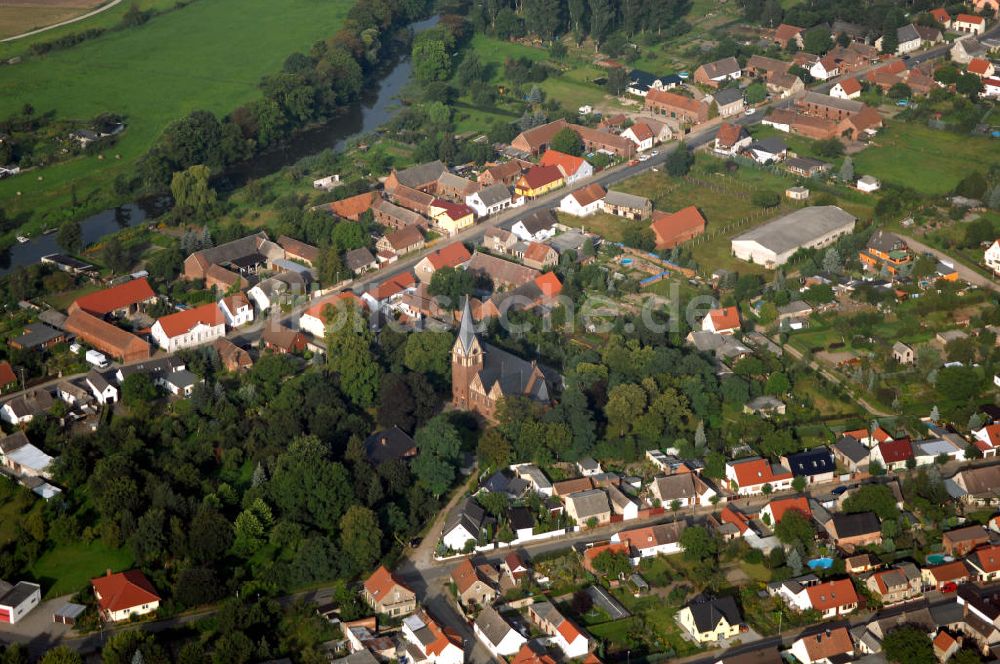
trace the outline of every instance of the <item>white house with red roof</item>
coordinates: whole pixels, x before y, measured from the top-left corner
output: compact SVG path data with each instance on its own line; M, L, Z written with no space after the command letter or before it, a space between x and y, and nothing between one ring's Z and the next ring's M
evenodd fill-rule
M409 614L416 610L416 596L414 592L400 582L383 564L363 583L363 596L366 602L376 612L395 617Z
M559 211L578 217L585 217L600 211L607 192L600 184L592 183L573 192L563 197L560 202Z
M252 322L254 318L254 309L247 296L243 292L222 298L218 302L218 306L225 319L226 325L232 328L239 327L245 324Z
M862 89L861 84L857 78L849 78L835 84L831 89L829 95L832 97L843 99L855 99L861 96Z
M562 174L566 185L570 185L578 181L592 176L594 172L591 164L581 157L576 156L550 149L549 148L542 156L539 162L540 166L556 166Z
M850 661L855 653L854 646L851 636L846 627L841 626L832 629L828 629L801 637L792 643L790 651L797 661L803 664L828 664L833 661Z
M416 286L416 279L413 272L406 272L388 278L384 281L362 294L361 298L371 311L388 311L389 306L400 299L405 292L412 292Z
M891 442L894 438L880 426L876 426L872 431L865 429L852 430L843 432L841 437L847 437L852 438L869 448L884 442Z
M408 643L424 658L419 660L415 656L413 661L423 661L432 664L464 664L463 642L461 636L449 628L441 626L423 609L403 619L401 633Z
M877 461L887 470L892 471L896 471L904 469L908 460L914 458L913 450L911 442L909 438L901 438L897 440L882 442L872 448L870 458L872 462Z
M706 331L724 335L733 334L740 330L741 326L738 308L733 306L710 310L702 321L702 331Z
M299 329L321 340L325 337L327 320L331 317L336 317L347 305L348 300L364 312L365 305L361 299L349 290L329 296L324 297L319 300L303 313L299 320Z
M212 302L164 316L157 320L151 328L151 336L160 347L169 352L209 343L225 335L226 320L217 303Z
M528 610L528 616L541 630L551 637L551 641L562 651L566 659L574 659L587 656L590 650L590 640L586 632L562 615L548 599L529 605Z
M950 29L952 22L952 18L946 9L942 8L936 8L929 11L929 14L945 29Z
M850 578L821 582L812 574L806 576L770 584L768 590L782 598L790 607L798 611L815 610L821 613L825 619L847 614L856 610L859 602L857 593Z
M1000 579L1000 545L995 545L975 550L964 560L974 574L979 582L984 583L995 581Z
M639 151L649 150L654 146L656 135L649 125L643 122L637 122L623 131L620 135L632 141L636 146Z
M784 516L789 510L794 510L798 511L803 515L810 519L812 513L807 498L803 496L783 498L770 501L760 512L761 519L772 527L778 524Z
M996 72L995 68L992 62L985 58L981 58L977 57L972 59L967 66L967 72L975 75L982 79L990 78L993 77Z
M1000 423L995 423L983 427L973 432L973 445L982 452L983 457L993 457L997 456L997 449L1000 448Z
M471 254L462 242L454 242L426 256L417 263L414 269L417 279L423 282L429 282L435 271L446 267L457 268L463 265L471 259Z
M756 457L726 462L726 478L732 489L742 496L755 495L764 493L764 487L769 485L774 492L791 489L793 477L791 471L777 464L771 464L767 459Z
M993 77L995 78L987 78L983 79L983 95L990 97L1000 97L1000 78ZM996 264L996 260L994 260L994 267L992 268L995 272L997 271ZM993 246L997 245L995 241Z
M110 622L117 622L130 619L134 615L139 616L154 612L158 607L161 599L147 578L138 570L131 570L114 574L108 571L107 575L90 580L100 611L101 619Z
M983 17L964 13L960 13L954 17L952 24L952 29L963 34L976 35L982 34L985 30L986 26L986 22Z
M615 544L625 544L629 545L631 559L633 564L637 564L643 558L651 557L659 555L672 555L682 552L683 548L680 543L681 536L686 526L686 522L681 520L668 523L622 531L613 535L610 541Z

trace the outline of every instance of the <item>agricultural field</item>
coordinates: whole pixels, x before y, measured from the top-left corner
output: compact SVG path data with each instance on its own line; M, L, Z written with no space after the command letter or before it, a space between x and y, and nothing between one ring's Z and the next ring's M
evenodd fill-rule
M0 6L0 39L7 38L77 17L106 4L112 0L8 0Z
M928 195L942 195L951 192L959 181L973 170L987 171L991 163L999 162L996 140L960 135L947 131L935 130L920 124L887 121L885 129L876 136L872 145L854 157L855 172L859 174L870 174L883 181L911 188Z
M335 32L351 2L344 0L320 4L305 0L274 3L267 0L197 0L182 8L156 17L142 26L116 31L44 57L34 57L0 70L0 118L17 113L28 103L39 113L53 113L58 118L87 120L105 111L125 115L127 128L109 154L81 157L0 182L0 200L16 201L7 208L11 216L33 221L35 225L57 223L70 212L72 199L82 208L94 209L106 203L108 185L116 175L132 171L138 158L150 147L163 129L171 122L199 108L222 114L259 96L258 85L261 75L279 70L287 55Z

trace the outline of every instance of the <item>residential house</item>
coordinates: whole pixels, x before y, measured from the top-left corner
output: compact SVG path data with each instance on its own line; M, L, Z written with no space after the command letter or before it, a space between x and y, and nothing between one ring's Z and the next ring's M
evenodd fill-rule
M801 452L787 455L781 457L782 464L790 469L793 475L805 477L808 484L831 482L834 478L835 472L835 461L831 452L824 445Z
M973 37L969 36L955 41L949 52L950 59L959 64L968 64L974 57L981 57L987 54L989 50L983 43Z
M337 216L354 221L359 221L362 215L366 212L371 209L373 205L379 198L377 192L365 192L344 199L332 202L329 205L330 212Z
M855 656L855 647L847 627L839 626L801 637L792 643L790 651L797 661L803 664L830 664L837 662L850 661Z
M4 402L0 409L0 420L12 425L17 426L29 423L35 416L47 411L55 404L52 394L46 389L42 388L31 388Z
M769 418L774 415L784 415L786 411L786 404L776 397L769 395L762 395L752 399L745 404L742 411L747 414L751 414L766 418Z
M510 660L510 664L556 664L556 660L548 654L546 646L539 640L531 640L524 644L518 652Z
M239 327L253 321L254 317L254 309L246 295L242 292L220 299L217 304L224 318L226 325L231 328Z
M674 74L663 76L659 76L637 69L633 69L628 76L628 83L627 92L634 95L645 97L650 90L668 90L680 84L682 80L678 75Z
M639 505L614 484L610 484L604 488L608 496L614 516L624 521L635 520L639 515Z
M985 58L974 58L967 64L967 72L975 75L982 79L992 78L996 72L995 68L992 62Z
M14 349L26 351L41 351L46 350L66 341L66 336L63 331L51 327L43 323L34 323L24 326L22 334L9 340L9 345Z
M753 140L747 129L743 126L723 122L719 127L714 142L714 149L717 153L729 156L733 156L741 152L751 144Z
M535 166L523 173L514 185L515 193L528 199L534 199L562 186L565 184L565 177L558 166Z
M913 24L908 24L897 28L897 45L895 55L901 55L910 53L919 49L922 43L921 36ZM876 48L882 49L882 38L880 38L875 42Z
M444 170L437 178L433 191L438 198L443 198L455 202L464 203L466 197L471 194L481 189L481 185L478 183Z
M887 569L875 572L866 580L866 587L885 605L906 601L919 597L922 593L922 586L921 573L913 563L903 562Z
M473 225L475 221L475 213L473 209L463 203L456 203L446 199L437 198L432 201L429 210L429 214L437 228L447 235L452 236L464 229Z
M741 325L738 308L734 306L710 310L706 316L702 319L702 330L718 334L727 335L733 334L741 330Z
M114 574L109 571L106 575L91 580L91 585L98 604L100 616L105 622L119 622L150 613L158 609L161 598L141 571L133 570Z
M701 65L694 72L693 79L697 83L711 87L718 87L723 83L730 80L737 80L741 78L742 74L742 69L735 57L729 57Z
M562 175L566 185L571 185L580 180L591 177L594 172L592 165L584 159L580 157L549 149L541 157L539 165L545 167L553 166L557 167Z
M709 107L707 103L670 92L651 91L645 98L644 110L660 115L675 119L680 123L694 125L706 122L709 118Z
M525 507L513 507L508 510L508 519L511 528L517 540L529 538L534 534L535 520L530 510ZM508 487L517 491L522 485L525 489L518 498L523 496L527 489L527 484L524 480L514 477Z
M987 267L992 270L994 274L1000 276L1000 240L995 240L986 250L984 254L984 261Z
M861 96L862 88L860 81L856 78L850 78L837 82L831 89L829 94L833 97L843 99L856 99Z
M772 500L766 504L760 512L760 517L763 522L772 528L778 525L789 510L797 511L809 520L812 516L812 512L810 508L808 498L804 496L791 497Z
M487 167L478 175L477 180L484 188L498 184L501 184L507 187L511 187L524 170L530 167L532 163L514 159L509 161Z
M565 499L566 512L579 526L587 525L593 520L597 523L609 523L611 515L611 509L607 493L603 490L595 488L568 494Z
M787 49L789 42L794 42L800 50L804 45L803 36L805 29L797 26L781 23L775 30L773 38L774 43L778 45L783 49Z
M216 286L225 291L237 282L243 288L247 287L245 277L253 275L266 267L269 261L285 258L285 251L278 245L268 239L266 234L262 231L257 233L225 243L197 251L188 256L184 262L183 278L190 280L204 279L207 287Z
M421 657L417 658L411 654L407 656L417 664L424 662L430 664L463 664L465 659L464 645L461 636L449 628L441 626L429 616L425 609L421 609L403 619L401 632L405 640L413 646Z
M942 534L942 545L944 552L948 555L956 557L964 557L975 549L990 542L989 532L982 526L977 524L963 527L948 531Z
M422 227L428 227L428 220L420 214L412 210L405 208L382 199L378 199L372 207L374 221L383 226L394 229L400 229L411 226ZM422 208L426 211L426 207Z
M417 279L423 282L429 282L436 271L443 268L458 268L466 263L471 259L472 255L462 242L454 242L430 254L417 263L414 269Z
M365 458L373 467L389 461L406 461L416 456L417 452L416 444L412 437L395 425L387 429L378 431L366 438L362 445Z
M773 465L763 458L756 457L726 462L726 478L732 489L742 496L762 494L764 485L769 485L773 491L778 491L790 489L793 476L791 472L779 465Z
M757 141L753 141L743 152L756 162L760 164L768 164L783 161L787 154L788 148L784 141L777 137L768 137Z
M683 550L680 540L682 534L687 525L685 521L679 520L672 522L623 531L612 535L610 542L615 543L623 543L629 545L629 555L633 565L637 565L641 559L661 555L671 555L679 553Z
M696 206L688 206L676 212L670 213L653 210L651 227L654 234L657 250L671 249L704 233L706 222Z
M455 509L446 522L442 535L442 541L446 547L455 551L463 551L469 542L475 543L480 538L484 526L488 521L485 511L474 499L468 498Z
M634 143L639 151L645 151L653 148L657 138L657 135L649 125L644 122L637 122L623 131L620 135L630 140Z
M363 312L365 307L364 301L352 292L346 291L323 297L318 300L303 313L299 320L299 329L311 335L316 338L321 339L325 337L327 321L341 315L347 315L347 307L353 307ZM407 278L392 280L392 283L405 282Z
M953 591L955 587L968 581L970 577L970 568L962 561L956 561L935 566L925 567L921 570L922 580L925 585L939 591Z
M878 516L871 512L862 512L849 514L838 513L833 515L831 519L825 525L827 532L842 549L850 553L855 547L881 544L882 539L881 526Z
M551 208L536 211L525 217L515 222L511 228L511 232L519 239L525 242L531 241L544 242L555 235L558 221Z
M943 8L936 8L929 11L929 13L933 19L945 29L950 29L952 20L951 17L947 10Z
M216 303L209 303L167 315L158 319L151 328L151 337L163 349L171 353L183 348L188 348L211 342L218 338L225 336L225 318Z
M356 276L378 269L378 261L368 248L364 247L360 247L346 252L344 256L344 265Z
M805 85L801 78L792 73L784 72L772 72L767 76L766 83L766 88L769 94L778 96L783 99L787 98L800 92L805 89Z
M859 600L851 579L840 579L823 582L812 582L808 585L803 587L794 580L782 584L779 593L791 607L800 611L811 610L816 610L825 618L832 618L850 613L857 609ZM791 593L798 585L798 593Z
M480 572L477 566L468 558L464 558L461 562L452 567L450 572L459 600L463 606L469 607L473 606L488 607L498 595L498 591Z
M382 254L400 256L415 251L419 251L425 247L425 241L421 230L416 226L408 226L381 237L376 243L376 248L380 253L380 257Z
M567 659L581 658L587 656L591 645L589 635L560 613L552 603L547 600L543 600L527 606L528 616L543 632L547 634Z
M909 438L902 438L897 440L882 442L873 447L871 453L871 460L880 463L882 467L889 471L898 471L905 468L908 460L913 458L913 451L911 442Z
M133 279L109 288L89 293L78 298L68 307L67 312L71 314L78 311L83 311L98 317L122 317L130 315L157 301L157 296L145 277Z
M592 183L573 192L561 199L559 209L562 212L578 217L588 216L601 210L606 191L602 186L596 183Z
M17 377L12 366L8 361L0 361L0 395L16 388L17 384Z
M985 17L963 13L959 13L953 18L952 27L953 30L962 34L978 36L985 32L986 24Z
M942 630L932 639L933 651L939 662L945 662L953 655L960 650L963 643L944 630Z
M717 107L718 113L720 117L726 118L740 115L744 113L745 104L743 91L738 88L726 88L713 94L713 100Z
M99 404L104 405L108 403L117 403L119 395L118 389L107 380L104 375L92 369L84 378L84 384L89 390Z
M965 561L976 580L981 583L988 583L1000 579L1000 546L994 544L993 546L983 547L974 551L967 557Z
M721 597L711 597L699 596L679 611L677 617L678 622L699 644L714 644L722 640L738 636L745 629L740 611L734 598L728 595Z
M220 361L225 371L232 372L239 372L253 367L253 361L250 355L245 349L241 348L226 338L222 338L217 340L213 343L213 347L219 355Z
M548 245L536 242L530 242L525 250L522 258L522 262L529 267L540 270L558 263L559 256L555 249Z
M481 610L473 625L473 630L476 636L492 655L497 658L513 656L527 643L527 639L523 636L499 613L493 607L487 606Z
M836 462L851 472L855 472L863 468L866 469L869 461L870 450L862 444L857 439L847 436L843 436L832 447L833 452Z
M702 479L698 474L691 472L679 472L671 475L655 477L650 486L650 493L661 506L667 509L672 509L675 502L681 507L704 507L712 504L713 497L718 496L717 492Z
M291 300L298 296L305 295L308 283L305 275L291 271L287 271L267 278L252 286L247 292L247 296L256 306L259 311L264 312L280 302Z
M652 202L647 198L622 192L608 191L603 201L603 208L606 213L626 218L634 221L648 219L652 213Z
M892 347L892 352L894 360L898 363L904 365L909 365L914 363L916 359L916 356L914 348L897 340Z
M510 190L506 184L498 182L484 187L478 191L470 194L465 199L465 204L472 208L478 217L486 217L494 215L513 206L514 202Z
M516 552L511 552L506 556L501 564L501 569L503 573L510 577L512 583L516 584L521 582L521 580L529 577L530 573L530 569L528 566Z
M407 271L393 276L370 288L361 297L361 301L373 312L381 311L386 314L391 306L399 301L407 292L412 292L416 287L416 279L413 271Z
M287 327L275 320L267 322L261 336L261 346L277 354L293 354L305 352L308 342L304 334L300 331Z

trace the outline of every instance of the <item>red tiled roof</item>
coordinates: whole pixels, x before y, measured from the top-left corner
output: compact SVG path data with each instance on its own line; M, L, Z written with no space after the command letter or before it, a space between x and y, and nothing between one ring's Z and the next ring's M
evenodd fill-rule
M732 524L737 527L741 534L745 532L749 529L749 519L744 515L727 506L721 512L720 517L723 522Z
M682 95L665 91L655 90L650 90L645 98L651 102L682 109L692 113L700 113L704 107L704 103Z
M927 570L937 583L942 583L967 578L970 572L963 561L955 561L928 568Z
M986 426L984 429L988 442L983 441L977 437L974 442L977 448L983 451L993 448L1000 447L1000 423L995 423ZM0 384L3 384L1 380Z
M619 543L609 543L593 546L585 550L583 554L585 568L591 569L594 560L601 554L606 552L612 554L620 554L629 555L629 545L627 540Z
M544 261L549 254L551 248L546 245L538 242L530 242L524 253L524 259L528 260L532 260L540 263Z
M537 644L534 641L523 643L520 649L511 661L511 664L556 664L554 659L548 655L543 646Z
M851 579L839 579L808 587L806 591L813 609L824 611L834 608L858 603L858 598Z
M740 328L740 322L738 309L732 306L711 310L708 315L710 316L716 331Z
M311 316L320 320L324 320L323 311L328 307L337 307L339 302L344 301L352 301L359 309L363 308L364 304L362 300L352 292L345 291L331 296L324 297L305 311L303 315Z
M2 361L0 364L0 388L1 388L17 381L17 379L12 367L8 361Z
M853 644L849 633L846 627L838 627L833 629L802 637L806 650L812 661L828 660L838 655L844 655L853 651Z
M99 605L102 610L114 612L126 610L154 602L159 602L160 598L153 587L140 570L130 570L125 572L100 577L90 580L95 592L100 596Z
M569 177L573 175L582 167L585 162L583 158L575 156L555 150L549 149L544 153L539 162L540 166L557 166L565 177Z
M774 500L769 503L774 520L774 524L780 523L781 519L788 510L797 510L807 517L812 515L807 498L801 497L793 497Z
M330 210L335 214L342 217L355 220L366 211L371 208L377 197L376 192L366 192L337 201L335 201L329 204Z
M667 213L659 211L654 211L651 227L656 237L657 245L669 246L677 243L678 238L685 237L694 232L700 233L704 231L706 222L698 209L694 206L689 206L674 213ZM740 325L737 318L736 326Z
M929 11L930 15L938 22L943 24L949 22L951 18L948 12L943 8L937 8Z
M447 267L456 267L466 262L471 259L471 254L462 242L455 242L438 250L427 256L427 258L435 270Z
M582 208L596 201L602 200L606 195L606 190L600 185L596 183L592 183L572 193L573 196Z
M851 95L861 91L862 87L857 78L849 78L840 82L841 87L846 94Z
M186 310L164 316L157 320L166 335L171 338L184 334L200 324L211 326L224 324L225 320L221 311L215 303L209 303Z
M568 643L573 643L576 639L582 635L578 628L567 618L564 617L563 621L558 625L557 630Z
M906 70L906 63L901 60L895 60L888 63L877 69L878 72L884 72L892 74L900 74Z
M776 30L774 36L777 41L787 41L793 38L804 30L803 28L788 24L780 24Z
M974 58L967 64L967 72L980 76L984 76L987 72L991 64L989 61L983 58Z
M640 122L630 126L631 132L638 141L644 141L655 137L653 130L646 123Z
M903 462L913 457L912 445L909 438L902 438L898 440L879 443L878 447L885 464Z
M451 576L455 583L459 593L463 593L471 587L476 582L480 580L479 576L470 559L466 558L451 569Z
M114 311L153 299L157 296L145 278L139 278L82 296L73 303L74 307L97 316L104 316Z
M447 216L455 222L475 213L474 211L467 205L438 198L433 200L431 204L433 207L442 209Z
M974 552L973 556L979 568L988 573L1000 571L1000 546L996 545L980 549Z
M131 359L135 356L149 357L149 344L129 332L90 314L82 311L77 311L69 314L64 325L66 332L76 335L102 351L118 357Z
M742 131L742 127L736 125L731 123L722 123L719 127L716 136L716 140L721 146L730 147L734 145L740 138Z
M556 166L535 166L522 174L521 179L530 189L537 189L557 181L564 177L560 169Z
M376 299L380 301L387 298L415 285L416 281L413 272L406 272L389 278L368 292Z
M551 272L541 274L535 278L534 282L546 297L550 298L559 295L562 289L562 285L557 276Z
M948 651L952 645L956 643L956 639L945 631L941 631L933 640L933 646L943 653Z
M386 239L390 245L395 250L400 250L418 244L424 240L423 234L418 227L414 226L406 226L387 235Z
M740 487L745 487L754 486L781 480L793 478L791 472L775 474L772 470L771 464L768 460L761 458L734 463L732 465L736 475L737 482Z
M392 574L383 564L364 582L364 588L377 602L390 593L395 586L400 586L405 588Z
M982 17L963 13L959 13L955 18L955 22L960 22L980 25L984 24L985 19Z

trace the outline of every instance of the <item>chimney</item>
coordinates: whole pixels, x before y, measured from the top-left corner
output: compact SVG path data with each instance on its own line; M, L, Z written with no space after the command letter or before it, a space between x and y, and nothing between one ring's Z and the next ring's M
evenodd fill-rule
M106 576L110 577L112 574L112 570L109 568L107 568L106 571Z

